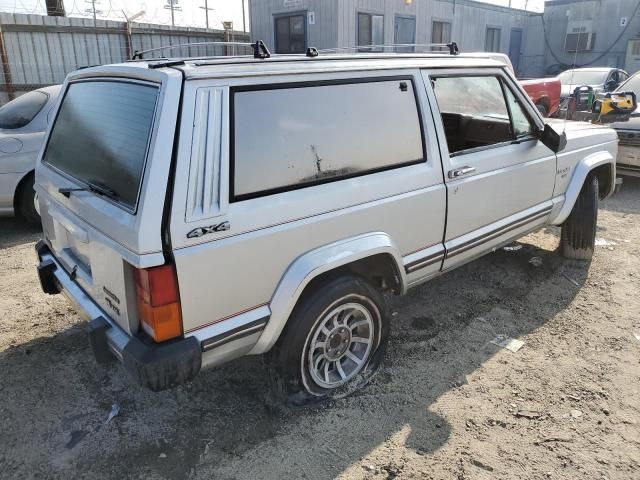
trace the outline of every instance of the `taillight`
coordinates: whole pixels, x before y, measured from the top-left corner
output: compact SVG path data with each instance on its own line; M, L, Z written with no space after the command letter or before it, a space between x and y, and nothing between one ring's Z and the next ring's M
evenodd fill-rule
M175 269L173 265L165 265L163 266L134 270L139 318L142 327L157 343L182 335L182 324L181 313Z

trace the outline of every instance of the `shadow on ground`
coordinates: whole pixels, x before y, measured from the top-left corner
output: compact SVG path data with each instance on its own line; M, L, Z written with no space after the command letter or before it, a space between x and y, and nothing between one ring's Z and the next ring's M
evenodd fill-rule
M410 291L406 297L392 300L393 332L383 370L365 390L325 405L299 408L269 406L267 378L260 357L245 358L218 369L202 372L192 383L167 392L151 393L130 382L122 366L115 363L105 368L94 363L80 324L54 336L41 338L0 351L0 413L3 422L0 453L0 466L17 476L117 478L144 476L160 478L261 478L261 458L270 457L270 471L293 478L332 478L390 437L406 431L406 445L422 453L433 452L447 441L451 427L429 407L444 393L465 383L467 376L498 351L489 341L499 334L518 338L540 327L568 305L587 277L588 264L563 262L557 252L521 242L520 250L497 252ZM35 231L25 229L3 240L2 247L36 239ZM116 403L120 414L106 424L107 414ZM542 266L536 268L528 262L534 255L542 258Z

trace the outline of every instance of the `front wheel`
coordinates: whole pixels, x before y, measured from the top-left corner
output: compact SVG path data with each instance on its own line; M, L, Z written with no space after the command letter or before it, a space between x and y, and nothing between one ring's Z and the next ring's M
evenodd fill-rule
M569 216L563 224L561 234L561 253L566 258L573 259L590 260L594 252L599 198L599 187L597 175L593 175L586 180L579 194L575 204Z
M270 354L273 382L277 394L292 403L299 404L344 395L365 384L380 365L389 332L389 323L386 303L381 293L360 277L344 276L325 283L306 293L294 310L281 337Z

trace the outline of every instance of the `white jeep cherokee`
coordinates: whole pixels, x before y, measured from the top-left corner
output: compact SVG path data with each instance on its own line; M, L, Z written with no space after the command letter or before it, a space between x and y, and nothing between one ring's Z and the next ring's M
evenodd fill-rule
M45 237L37 246L40 279L45 293L64 293L88 319L89 340L99 362L115 356L140 383L156 391L191 380L200 370L249 354L266 354L276 384L289 400L301 401L331 396L365 380L380 363L391 322L383 293L403 294L407 289L472 260L545 225L562 225L562 254L574 258L589 258L593 252L598 202L614 190L617 138L614 130L580 123L547 125L504 63L479 55L435 54L378 54L252 57L143 61L79 70L66 79L37 169L36 182Z

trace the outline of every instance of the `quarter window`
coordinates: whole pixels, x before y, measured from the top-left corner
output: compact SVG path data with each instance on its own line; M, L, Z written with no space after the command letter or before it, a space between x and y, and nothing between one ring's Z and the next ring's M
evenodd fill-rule
M282 88L260 89L241 87L232 92L234 118L232 200L240 200L352 177L422 161L424 157L420 124L413 83L410 78L400 79L396 78L377 81L313 85L301 83Z
M489 146L513 140L510 118L500 80L494 76L450 76L433 78L434 91L441 114L450 153L455 153L476 148Z
M41 110L48 101L48 95L40 91L31 91L7 103L0 108L0 128L5 129L15 129L24 127L30 123Z
M498 28L489 27L486 29L485 42L485 51L490 52L499 52L500 50L501 34L501 30Z
M525 137L532 134L534 130L529 118L520 102L511 91L505 86L505 90L508 104L512 119L514 136L517 138Z
M382 15L378 15L363 13L358 13L358 30L357 34L358 46L360 46L360 51L381 51L382 47L367 47L373 45L382 45L384 42L383 30L384 18Z
M304 53L306 48L306 29L305 14L298 14L296 15L275 17L275 24L276 52L286 54Z

